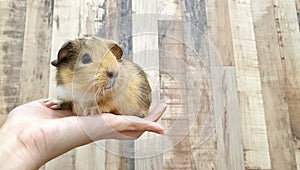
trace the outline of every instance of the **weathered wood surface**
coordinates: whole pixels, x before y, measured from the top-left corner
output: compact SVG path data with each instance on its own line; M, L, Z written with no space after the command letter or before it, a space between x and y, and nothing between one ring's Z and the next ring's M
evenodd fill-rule
M153 93L152 94L152 100L153 102L150 111L156 105L160 102L160 91L159 68L159 54L158 31L158 9L160 1L134 0L132 0L132 11L136 11L132 16L132 61L138 64L143 67L148 74L148 76ZM162 169L163 165L162 147L163 143L162 139L157 136L150 133L145 133L140 139L135 141L134 147L137 152L134 156L139 157L135 161L134 169ZM156 153L152 152L156 149ZM145 15L145 12L150 13Z
M229 4L232 34L233 47L235 62L237 86L239 97L242 128L242 133L244 157L246 169L271 169L270 157L266 124L265 119L265 112L263 102L261 83L261 79L259 69L258 56L256 46L252 12L252 5L250 0L242 1L234 1L230 0Z
M20 90L20 74L22 62L22 59L24 39L23 40L25 29L26 5L26 0L0 0L0 38L1 36L0 45L0 69L1 73L0 82L0 103L1 101L0 110L0 114L5 115L9 113L12 109L20 104L19 96Z
M172 149L171 149L163 155L163 169L191 169L191 160L190 155L191 151L189 137L189 115L185 113L187 113L187 106L186 79L185 75L187 66L185 62L186 58L184 48L184 39L183 24L182 20L160 20L159 23L159 33L164 33L159 35L160 54L160 58L159 63L162 77L167 77L172 78L177 88L175 88L166 84L162 87L161 92L163 101L167 103L170 111L165 113L170 117L162 117L162 123L169 131L167 136L173 145ZM168 80L161 79L161 83L166 83L164 82Z
M275 12L276 22L277 36L279 40L280 48L279 46L280 51L281 61L283 67L284 79L284 84L286 92L286 99L288 106L292 130L294 137L299 139L300 135L300 128L299 124L300 120L300 108L299 104L300 100L300 70L299 66L300 62L299 57L300 59L300 34L299 30L300 16L299 12L300 6L299 0L294 1L292 0L288 0L286 1L275 1ZM299 169L300 162L299 141L295 144L295 151L296 161ZM295 7L295 1L296 3L296 10Z
M281 43L279 38L274 36L279 31L276 26L275 19L273 0L252 0L253 12L253 18L255 30L255 35L257 47L259 66L261 78L262 90L266 120L270 156L271 162L271 166L273 170L290 169L296 169L296 163L294 151L289 113L286 97L284 82L283 68L281 64L280 43Z
M66 0L68 1L55 1L54 6L53 17L52 38L51 56L51 61L57 58L57 54L62 44L71 39L78 37L80 33L80 20L79 16L80 10L80 2L78 1ZM54 159L46 164L46 169L49 170L62 169L67 170L71 170L76 168L76 150L73 150L65 154ZM55 75L56 71L54 67L50 66L50 72L49 93L49 97L55 98L56 94L55 90L56 84L55 79Z
M295 2L292 0L288 0L286 1L275 1L275 14L277 25L277 29L278 31L277 36L279 40L280 46L280 53L282 60L282 64L284 68L284 72L285 86L287 97L288 104L290 117L293 133L295 135L300 138L300 125L299 127L300 119L300 104L299 106L300 98L300 59L299 61L300 55L300 35L296 9L295 8Z
M0 115L0 127L5 123L7 116L5 115Z
M223 1L219 0L206 0L207 18L207 33L209 37L209 39L214 46L214 51L218 54L220 62L225 66L234 66L233 46L232 39L232 34L229 12L229 1L227 0Z
M243 155L242 130L242 125L240 121L241 117L240 112L238 98L236 81L235 80L236 72L234 67L222 67L213 67L211 71L212 77L213 95L216 126L217 144L217 148L216 169L227 170L238 170L245 169L244 157Z
M50 61L49 57L51 53L51 43L50 45L52 35L53 7L54 6L53 1L49 0L27 0L26 22L23 48L22 61L22 65L20 75L20 93L19 102L22 103L42 98L48 98L49 80L49 67ZM32 84L36 84L38 86L33 86ZM38 17L31 17L33 16L40 16Z
M132 48L132 44L129 43L131 38L130 39L131 33L126 31L132 29L129 21L131 10L131 8L127 9L128 0L121 0L117 1L106 1L105 24L101 32L103 33L105 38L113 40L117 42L121 42L120 45L126 45L123 47L124 55L123 57L127 59L132 60L132 55L129 47ZM105 169L132 169L134 166L134 158L129 158L135 156L130 154L134 152L134 141L115 141L107 140L105 143L106 148L105 157ZM124 16L123 12L126 11Z
M86 34L96 34L119 41L124 49L125 58L135 61L145 68L160 68L161 74L152 71L151 77L155 91L155 102L161 100L169 103L169 108L160 121L167 129L171 127L178 133L167 133L168 140L164 141L146 133L138 142L118 142L118 153L105 152L103 147L116 149L116 144L103 141L76 149L48 163L42 170L61 169L67 170L84 169L213 169L219 170L244 169L299 169L300 165L299 139L300 105L300 66L299 0L262 0L227 1L217 0L182 0L154 1L122 0L117 1L107 0L105 5L101 0L64 1L2 0L0 4L0 103L0 125L5 121L7 113L17 105L49 95L55 97L54 67L49 67L49 61L55 57L60 46L67 40ZM144 155L137 160L119 157L127 146L137 149L143 149ZM150 143L163 154L152 157L146 157L151 152ZM166 154L163 142L172 143L169 141L179 141ZM138 34L146 31L151 34L143 36ZM201 95L197 101L195 89ZM187 91L181 92L178 84ZM142 15L140 20L135 14ZM186 118L182 113L188 113ZM154 137L153 141L147 139ZM176 77L178 82L174 83Z
M53 60L57 55L58 50L65 41L79 37L85 35L96 35L99 24L98 21L101 16L100 6L104 5L102 1L96 2L92 0L87 0L85 1L56 1L54 8L54 16L52 48L52 54L51 56ZM91 169L105 169L105 151L96 144L93 143L88 145L75 149L60 157L59 157L52 161L47 165L47 169L60 169L69 170L76 169L80 170ZM55 70L51 70L50 96L55 96L55 83L54 78L55 74ZM66 168L64 164L70 164Z

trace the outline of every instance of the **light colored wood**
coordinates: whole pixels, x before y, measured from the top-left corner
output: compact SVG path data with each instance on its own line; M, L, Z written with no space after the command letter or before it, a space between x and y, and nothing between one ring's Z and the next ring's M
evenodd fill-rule
M76 148L76 154L75 158L76 170L83 170L90 169L97 170L104 169L105 167L105 151L98 147L99 146L95 143L91 143L91 144ZM98 18L97 17L99 11L99 7L103 4L102 0L98 1L92 0L82 0L84 1L80 1L79 10L79 20L78 25L79 23L79 29L78 36L87 35L96 35L97 31L98 31L96 25L97 26L96 22Z
M186 60L184 44L184 29L182 20L160 20L158 25L159 31L159 40L160 58L159 62L161 73L161 84L163 84L161 91L163 101L167 103L169 108L165 114L170 116L161 118L162 124L168 131L166 136L170 142L170 145L164 144L167 142L163 140L163 146L169 146L163 148L168 150L163 156L163 169L192 169L191 150L190 146L189 125L188 102L186 79L187 66L184 61ZM174 82L177 87L171 87ZM168 81L173 82L173 83L169 83ZM178 10L183 10L179 8Z
M158 9L160 2L155 0L156 1L138 0L132 0L132 11L135 11L134 15L132 15L132 49L133 54L132 61L138 64L145 70L148 75L148 77L152 91L152 101L150 109L151 111L160 101L160 91L159 68L159 59L158 36ZM138 159L135 159L135 169L162 169L163 165L162 146L162 137L150 133L146 133L141 136L141 138L135 141L134 147L136 151L135 156Z
M282 65L284 69L284 83L286 92L286 96L290 117L293 135L298 139L300 136L300 125L299 127L300 119L300 108L299 104L300 100L300 70L299 66L300 62L300 48L299 50L300 43L299 22L297 16L297 9L299 11L300 4L298 0L294 1L292 0L280 1L274 0L275 12L275 16L277 19L277 35L280 45L280 52ZM297 165L299 170L300 161L299 157L299 148L296 143L295 152ZM297 8L295 10L295 1Z
M22 61L22 52L23 40L25 29L26 4L26 0L0 0L0 38L0 69L1 73L0 80L0 103L1 101L0 110L0 114L5 115L9 113L13 108L19 105L20 79L20 73Z
M297 170L299 170L300 168L300 140L299 139L295 137L294 140L295 154L297 165Z
M284 83L283 68L281 64L280 44L280 40L279 40L273 36L277 34L277 31L274 13L274 6L272 0L252 0L254 26L258 55L259 66L261 78L262 90L266 120L267 130L268 134L269 148L272 169L276 170L287 169L297 169L296 165L295 154L293 151L294 146L293 145L290 120L288 106L287 104Z
M75 161L75 150L72 150L50 161L45 165L46 169L47 170L58 170L62 169L67 170L74 170L76 169L74 159Z
M300 0L295 0L297 13L300 13Z
M280 48L280 52L282 60L282 64L284 68L285 83L285 87L287 94L287 98L292 128L293 134L300 138L300 105L299 106L300 98L300 67L299 69L300 62L299 57L300 59L300 35L297 14L295 7L295 2L291 0L283 1L283 2L273 0L276 6L275 10L276 8L275 14L277 19L277 30L279 31L277 35L281 45Z
M206 8L204 0L199 1L195 0L188 1L186 0L184 4L184 14L187 18L188 22L184 24L184 38L186 61L186 80L187 88L186 86L187 94L187 112L189 115L189 132L191 156L191 169L216 169L217 142L215 130L215 116L213 106L213 97L210 70L211 62L216 59L214 54L209 51L213 50L209 48L210 42L207 38L207 27Z
M240 0L236 1L230 0L229 4L231 25L233 42L233 46L236 70L237 78L237 85L241 114L242 134L245 163L246 169L271 169L271 166L267 132L265 120L265 111L264 109L260 75L258 67L258 62L255 38L252 11L251 0Z
M0 127L2 127L2 126L5 122L7 118L7 116L5 115L0 115Z
M87 145L77 148L76 153L76 170L90 170L88 169L95 170L101 170L105 169L105 156L103 148L100 147L105 146L103 143L105 141L101 141L102 143L100 144L99 142L99 146L95 143Z
M52 33L51 61L57 58L57 54L61 46L67 41L75 38L80 35L80 14L79 16L80 10L80 1L74 1L70 0L60 1L56 0L54 4L53 24ZM59 169L70 170L74 170L76 165L75 164L76 152L77 151L73 150L69 152L56 158L47 164L46 167L47 170L54 170ZM56 72L55 67L51 66L50 71L49 93L49 97L55 98L56 94L55 90L56 86L55 77Z
M50 62L49 56L51 55L51 48L52 26L53 4L50 0L48 4L41 0L27 0L26 22L24 39L22 64L20 76L20 95L19 99L21 104L34 100L48 97L49 76Z
M115 155L94 144L79 148L49 162L43 169L73 170L78 169L133 169L132 162L135 169L214 169L218 170L245 169L293 169L300 168L300 156L298 139L300 132L300 74L300 37L297 13L300 9L299 0L230 0L226 1L216 0L170 0L140 1L123 0L119 1L107 1L106 11L109 16L105 16L107 22L111 23L111 30L106 32L107 37L123 43L124 38L128 39L126 55L145 69L149 76L154 92L154 106L162 100L170 105L160 122L168 130L164 137L147 133L134 143L137 159L120 158L129 142L108 143L102 141L101 146L118 151ZM49 95L55 97L54 67L49 74L49 57L55 58L60 47L66 40L75 38L84 34L96 34L103 25L100 15L101 0L62 1L0 0L0 73L0 126L5 122L6 114L14 107L22 103ZM209 44L202 39L204 34L199 36L191 31L193 25L205 34L207 25L209 38L216 49L209 48ZM124 8L128 8L129 20L118 20L124 16ZM197 56L192 49L197 49L199 44L204 50ZM51 18L52 2L55 2L53 21ZM153 149L162 154L152 157ZM41 88L36 89L28 84L38 84ZM290 127L295 137L293 146ZM198 100L195 94L195 89L201 95ZM123 35L133 35L132 44L130 38ZM184 18L193 23L183 23ZM213 64L221 62L220 68ZM219 57L215 58L214 49ZM181 8L186 6L184 13ZM182 113L188 113L186 118ZM147 31L146 35L139 34Z
M230 2L227 0L206 0L207 19L207 23L208 39L212 43L214 52L216 52L218 56L218 58L217 58L222 65L227 66L234 66L234 62L232 42L232 36L230 24L230 20L228 4Z
M121 16L121 10L126 10L121 8L121 3L126 4L127 0L115 1L109 0L111 1L106 1L106 6L105 25L103 26L105 38L110 39L116 42L123 41L125 40L121 38L126 38L126 42L129 36L124 29L122 31L122 24L129 29L131 28L130 23L127 23L127 16ZM133 155L129 155L125 151L133 152L134 148L133 141L122 141L110 140L106 140L105 143L106 147L105 158L105 169L130 169L130 167L134 167L134 159L128 158ZM123 49L123 55L128 54L127 49ZM127 48L131 48L132 44L128 44ZM122 35L125 36L126 37L122 37Z
M185 23L184 26L184 34L185 52L186 58L185 62L186 68L186 80L187 102L187 111L189 118L189 131L191 159L191 169L215 169L216 149L216 141L214 113L213 111L212 88L210 73L209 69L210 65L209 66L210 61L208 60L209 56L208 55L207 40L203 39L204 33L198 30L192 30L195 29L193 23ZM200 40L201 45L197 44Z
M241 133L242 125L240 121L241 117L240 113L238 100L237 87L235 79L236 78L235 71L235 67L212 67L211 69L213 92L213 96L216 128L217 142L217 148L216 169L219 170L238 170L245 169L244 160L243 150L242 137Z
M213 91L213 101L215 117L216 130L217 146L216 169L229 170L234 170L245 169L241 131L242 126L240 122L240 113L236 85L236 76L234 67L221 67L222 66L234 66L234 60L232 42L232 36L230 24L230 19L228 6L229 1L214 0L210 1L206 1L208 32L208 41L212 41L211 54L212 61L220 67L211 67L211 71Z
M133 160L131 158L135 155L133 154L132 154L134 147L130 146L133 145L132 141L126 141L110 140L106 140L105 145L106 152L105 157L105 169L123 169L121 170L132 169L134 166L134 162L130 162Z

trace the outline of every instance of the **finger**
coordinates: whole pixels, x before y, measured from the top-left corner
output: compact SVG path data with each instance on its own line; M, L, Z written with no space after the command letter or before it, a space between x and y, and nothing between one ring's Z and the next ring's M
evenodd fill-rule
M154 121L156 121L160 118L167 108L167 105L163 103L161 104L160 104L154 108L154 109L150 114L149 116L145 117L145 120Z
M126 140L134 140L140 137L144 132L145 131L138 132L140 131L124 131L122 132L118 133L120 134L107 134L105 137L105 139L111 139Z
M122 125L123 126L120 130L118 126L118 131L122 131L143 132L147 131L159 134L164 134L164 128L159 124L155 122L149 121L138 117L132 116L118 116L123 119L124 119Z

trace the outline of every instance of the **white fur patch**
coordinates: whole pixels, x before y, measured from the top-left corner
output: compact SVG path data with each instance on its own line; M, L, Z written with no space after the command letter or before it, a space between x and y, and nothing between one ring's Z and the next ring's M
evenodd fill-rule
M60 85L61 86L57 86L56 90L58 98L61 99L68 101L71 101L73 99L71 90L70 90L64 86Z

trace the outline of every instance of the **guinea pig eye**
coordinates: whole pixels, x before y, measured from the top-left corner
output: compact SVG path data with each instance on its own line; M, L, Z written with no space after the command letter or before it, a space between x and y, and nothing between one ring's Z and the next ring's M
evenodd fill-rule
M92 62L92 59L90 55L88 54L84 54L82 57L82 62L83 64L87 64Z

